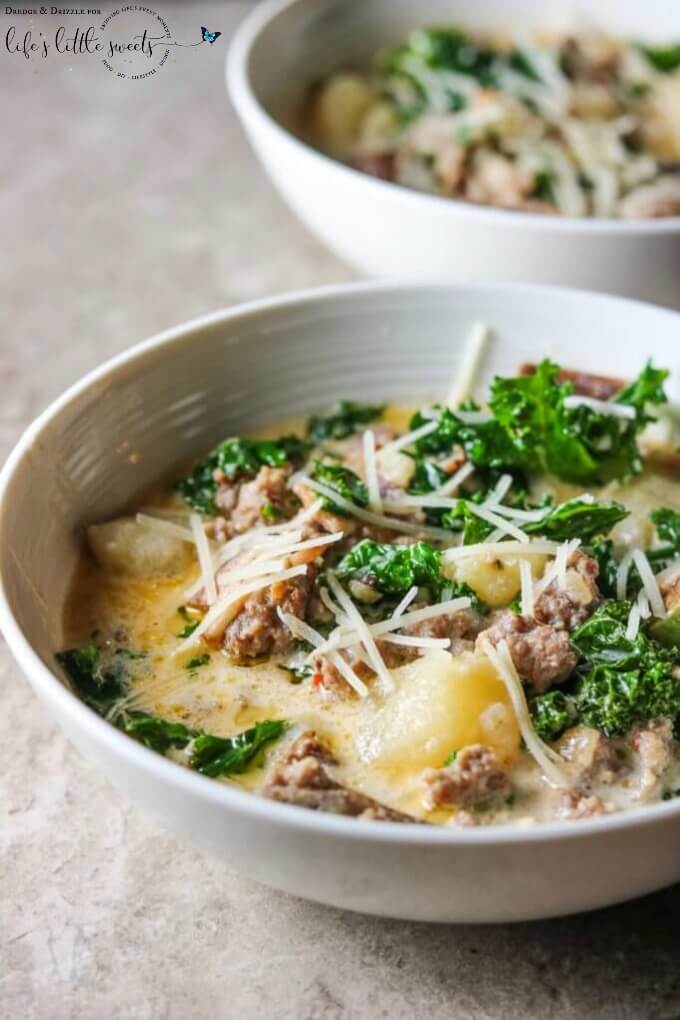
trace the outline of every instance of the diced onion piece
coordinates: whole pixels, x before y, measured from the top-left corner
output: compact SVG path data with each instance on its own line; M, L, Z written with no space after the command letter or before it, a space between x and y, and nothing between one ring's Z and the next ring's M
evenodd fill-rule
M522 737L527 749L539 766L550 783L557 787L566 785L565 777L559 766L561 759L553 750L540 739L532 724L524 692L506 640L501 641L496 648L486 639L482 644L482 651L491 662L507 689Z
M380 678L386 690L391 691L394 687L391 675L383 661L374 639L366 623L351 599L345 591L335 575L332 571L328 571L327 576L328 583L331 591L346 614L349 622L353 624L364 646L375 671Z
M600 400L592 397L578 395L574 394L566 397L564 400L564 407L569 410L577 408L579 406L585 406L597 412L628 420L634 420L636 416L635 408L629 405L619 404L609 401Z
M191 513L189 519L196 546L206 598L209 606L217 601L217 587L215 577L215 569L210 549L201 518L197 513Z
M519 564L521 583L521 614L525 617L532 617L534 612L534 604L533 581L531 565L528 560L522 559Z
M376 459L375 436L373 431L369 429L363 433L363 444L364 464L366 484L369 496L369 505L372 510L378 513L382 513L382 501L379 486Z
M465 344L460 365L457 370L455 380L449 392L446 402L449 407L455 409L469 397L474 388L479 369L491 337L490 328L486 324L479 322L474 324Z
M648 599L653 615L662 618L667 615L664 601L655 576L644 552L640 549L636 549L632 551L633 560L638 570L642 582L643 588Z
M311 478L302 479L303 484L324 496L342 509L361 520L383 527L401 532L422 535L432 538L437 541L451 542L453 538L452 533L447 530L396 519L368 511L335 492L332 488Z

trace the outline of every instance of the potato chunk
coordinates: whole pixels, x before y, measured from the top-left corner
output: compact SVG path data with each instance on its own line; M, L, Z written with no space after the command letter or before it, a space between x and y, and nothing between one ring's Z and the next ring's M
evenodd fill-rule
M193 562L195 555L191 544L173 536L162 533L140 524L133 517L124 517L102 524L87 527L87 540L93 556L100 565L115 572L138 577L171 576L183 573Z
M460 561L455 566L455 580L467 583L475 592L481 600L493 608L505 606L519 594L521 587L519 561L508 557L498 558L489 553L488 555L471 556ZM533 577L539 577L543 572L547 557L533 556L530 559Z
M519 746L519 732L505 687L486 657L467 652L455 657L438 648L393 672L395 689L371 715L359 732L357 747L362 759L394 771L411 772L430 766L442 766L450 753L470 743L481 742L491 747L505 760L512 759Z
M332 152L343 153L357 142L362 120L368 109L375 100L374 90L359 76L351 74L339 74L332 78L319 94L316 100L314 111L315 128L324 147Z

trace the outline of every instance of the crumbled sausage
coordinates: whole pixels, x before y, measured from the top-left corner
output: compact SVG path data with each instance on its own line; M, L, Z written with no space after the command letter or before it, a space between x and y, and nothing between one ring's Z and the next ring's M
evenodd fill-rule
M279 616L278 609L304 619L308 599L315 572L314 566L310 565L305 574L252 593L245 599L242 609L225 629L222 640L224 650L237 662L246 663L268 655L283 654L291 650L292 644L292 635Z
M619 749L614 742L592 727L580 725L572 728L568 731L560 746L560 753L571 764L573 772L572 785L582 792L589 791L594 783L607 784L613 782L622 769L624 762Z
M680 174L668 175L659 178L652 183L639 186L633 190L620 201L620 216L625 219L645 219L667 217L680 215Z
M673 744L673 729L671 721L667 719L659 719L639 729L633 736L633 746L638 756L638 774L637 793L638 799L648 802L658 801L661 791L661 783L663 775L670 764Z
M586 373L578 370L561 369L556 378L558 383L570 382L574 383L574 390L576 394L602 400L608 400L626 386L625 381L619 378ZM520 375L533 375L538 367L535 363L525 363L520 366Z
M236 502L232 509L230 521L234 533L244 533L262 521L262 511L267 504L275 509L281 518L289 517L291 509L291 493L286 486L292 470L290 466L275 467L263 466L254 479L241 484Z
M534 690L540 693L565 680L574 670L577 660L566 631L554 630L551 626L536 623L510 611L505 611L498 616L493 624L478 636L477 647L484 652L484 643L487 639L493 646L506 639L514 665L519 674L533 686Z
M429 769L423 777L427 787L427 800L430 806L454 805L462 807L477 807L500 801L507 800L511 792L511 785L507 773L502 767L494 751L484 745L475 744L461 748L451 766L441 769Z
M262 794L270 799L315 810L368 820L418 823L418 819L384 805L365 794L350 789L333 779L326 768L337 763L333 756L316 737L313 732L308 732L296 741L285 755L274 767L262 789Z
M601 596L596 581L599 571L599 566L596 560L577 549L569 559L565 586L561 589L555 580L539 595L534 608L534 619L541 624L546 624L558 630L571 631L583 623L592 613Z
M560 792L559 814L562 818L573 820L586 819L600 816L606 813L606 807L600 798L594 795L584 795L576 789L571 789Z
M660 588L664 601L666 609L670 612L680 607L680 568L660 583Z
M384 151L361 154L357 155L349 164L356 169L382 180L391 181L395 180L395 164L396 154L394 150L382 150Z
M472 610L461 610L451 614L438 616L403 628L400 632L405 635L449 639L457 650L462 651L468 642L473 642L485 624L484 617ZM388 668L396 668L414 660L422 654L422 649L403 645L394 644L384 640L378 640L377 644L383 660Z

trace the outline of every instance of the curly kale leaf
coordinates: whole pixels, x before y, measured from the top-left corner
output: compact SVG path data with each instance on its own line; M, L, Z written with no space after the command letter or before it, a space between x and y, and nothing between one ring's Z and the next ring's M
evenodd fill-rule
M436 596L450 582L441 574L441 553L427 543L420 541L408 546L381 544L369 539L364 539L358 543L345 555L336 568L337 575L343 580L358 580L384 594L405 594L412 586L429 588Z
M522 530L529 534L537 534L557 542L562 542L579 537L584 543L597 536L606 534L619 522L626 518L630 512L617 501L587 501L578 497L546 510L545 515L541 520L527 523L521 522Z
M674 44L669 46L661 46L657 47L645 46L641 46L640 48L655 69L664 73L670 73L680 68L680 44Z
M615 598L617 590L617 562L614 555L614 542L610 539L602 539L593 543L590 552L597 561L599 569L597 582L601 593L607 598Z
M326 416L313 416L309 419L307 427L308 436L315 442L321 442L325 440L340 440L352 435L359 427L379 419L384 413L385 405L373 404L364 404L347 400L341 400Z
M662 566L664 561L680 557L680 512L663 506L651 512L650 518L655 526L658 537L664 544L647 552L648 559L654 564Z
M93 640L80 647L64 650L56 655L57 660L63 668L79 698L100 715L108 715L126 694L128 687L128 659L142 657L141 653L133 653L124 648L116 648L107 652L103 657L99 647Z
M575 706L580 720L610 736L627 734L634 725L661 717L677 720L680 715L680 680L675 674L678 662L677 651L668 650L641 629L633 640L625 634L631 603L609 601L602 604L592 616L572 634L572 642L583 660L579 668L581 676L576 689Z
M141 657L141 653L134 653L124 649L116 649L108 657L112 664L102 665L102 651L93 641L81 647L66 650L57 654L57 659L67 674L76 692L86 704L99 714L106 717L120 730L154 751L165 754L171 749L190 749L190 766L211 777L242 772L268 743L282 735L288 725L283 721L263 721L235 736L224 738L186 727L183 723L169 721L146 712L125 709L123 700L129 692L129 676L121 661Z
M311 476L315 480L330 488L340 496L362 507L367 507L369 502L368 491L364 483L355 472L337 463L315 460ZM335 513L341 515L346 515L346 512L329 498L323 497L325 507Z
M541 739L548 743L557 739L566 729L574 724L576 720L576 710L572 699L562 691L555 690L530 698L528 704L534 728Z
M623 421L620 417L600 412L587 405L565 406L565 400L574 393L573 382L558 382L559 366L545 359L531 375L493 379L489 403L492 418L478 423L465 423L449 408L436 408L437 429L415 443L416 458L449 455L456 444L462 446L469 460L477 467L533 474L548 473L566 481L581 484L604 484L613 479L624 479L641 471L642 464L637 444L637 434L651 418L648 412L649 405L664 403L663 383L668 373L647 364L637 379L613 398L613 403L629 405L635 409L635 418ZM412 419L411 428L417 428L428 420L420 412Z
M279 720L265 720L257 723L252 727L235 736L224 738L200 732L192 744L190 766L205 775L212 777L243 772L270 742L281 737L285 731L287 723Z
M215 514L217 509L215 502L217 483L214 476L216 471L222 471L227 478L254 477L263 466L279 467L287 463L300 464L309 450L309 443L292 434L276 440L262 440L231 438L224 441L194 467L188 476L177 484L178 491L192 508L204 514Z

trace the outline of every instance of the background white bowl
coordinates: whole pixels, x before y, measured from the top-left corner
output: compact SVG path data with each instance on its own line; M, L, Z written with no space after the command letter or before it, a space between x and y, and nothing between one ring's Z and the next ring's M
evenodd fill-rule
M357 910L407 918L446 921L494 921L541 917L591 908L653 890L680 878L680 801L670 802L599 820L511 829L457 830L360 822L273 803L183 769L122 735L73 696L55 672L54 651L62 647L61 610L78 551L78 526L119 513L155 480L171 476L179 462L206 449L219 438L329 403L338 397L403 399L443 393L453 376L471 323L481 318L498 332L480 376L480 388L497 372L512 372L519 362L551 352L569 366L624 375L636 372L647 355L676 369L670 392L680 399L678 364L680 316L672 312L603 296L549 288L354 285L264 301L205 317L165 333L109 362L66 393L28 429L0 474L0 625L27 678L73 743L136 802L178 833L227 858L252 877L302 896Z
M673 0L599 0L597 5L575 0L540 5L533 0L486 0L482 5L463 0L297 0L273 0L258 6L237 31L228 54L227 77L229 93L251 142L276 186L303 222L339 256L368 275L465 282L492 280L542 282L607 291L680 307L680 217L645 221L580 220L498 210L423 194L367 176L322 155L282 126L299 106L311 82L334 70L361 65L380 47L399 42L412 27L445 23L481 28L523 29L584 24L631 38L680 40L680 4Z

